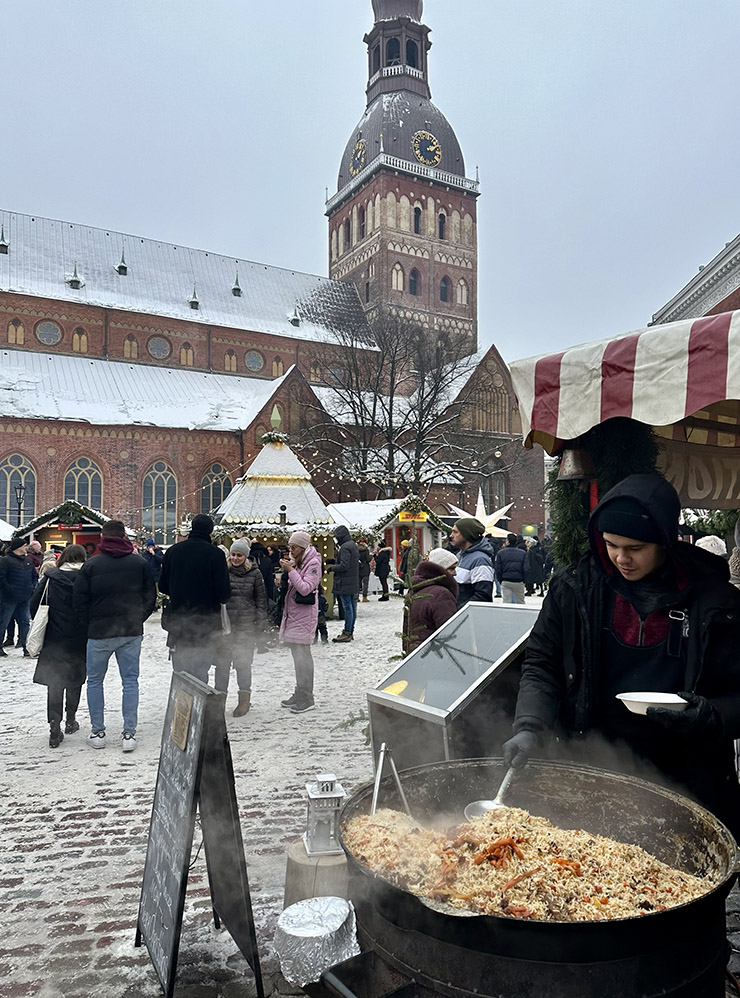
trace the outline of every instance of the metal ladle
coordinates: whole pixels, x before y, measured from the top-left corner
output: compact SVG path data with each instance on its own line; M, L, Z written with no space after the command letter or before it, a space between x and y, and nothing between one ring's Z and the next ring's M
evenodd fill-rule
M512 765L507 771L495 797L492 801L484 799L471 802L464 808L464 816L467 821L471 821L492 810L508 806L503 803L503 798L507 791L512 781L516 771Z

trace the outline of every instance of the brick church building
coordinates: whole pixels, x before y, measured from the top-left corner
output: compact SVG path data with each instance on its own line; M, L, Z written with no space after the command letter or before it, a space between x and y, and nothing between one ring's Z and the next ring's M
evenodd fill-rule
M451 332L464 337L474 361L454 410L460 436L479 453L479 473L453 485L453 501L470 509L481 483L489 506L515 500L511 524L542 522L542 463L519 445L517 408L507 367L494 347L477 355L477 181L466 178L463 155L451 126L432 102L428 79L429 29L422 22L422 0L372 0L376 23L365 38L368 50L367 106L342 155L336 192L325 206L329 222L329 277L314 276L110 230L0 210L0 517L16 525L69 498L118 517L168 543L183 515L217 507L258 450L262 433L275 427L305 442L330 388L338 344L351 340L372 350L371 324L385 314L419 323L436 336ZM315 483L327 501L350 498L352 490L329 474L317 474ZM429 503L451 498L448 481L431 487Z

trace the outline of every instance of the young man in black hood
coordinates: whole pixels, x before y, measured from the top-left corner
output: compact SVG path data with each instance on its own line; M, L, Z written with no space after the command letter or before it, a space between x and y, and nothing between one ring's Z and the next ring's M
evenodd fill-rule
M506 765L523 766L554 731L566 756L593 762L597 755L591 735L597 734L611 745L609 767L657 778L695 798L727 824L737 837L740 832L740 789L734 767L734 739L740 735L740 593L730 585L727 564L721 558L678 541L679 498L674 488L660 474L631 475L606 494L589 521L590 553L555 576L530 637L523 666L512 739L503 745ZM679 693L689 704L682 712L650 707L646 716L632 714L616 697L620 693L641 691Z

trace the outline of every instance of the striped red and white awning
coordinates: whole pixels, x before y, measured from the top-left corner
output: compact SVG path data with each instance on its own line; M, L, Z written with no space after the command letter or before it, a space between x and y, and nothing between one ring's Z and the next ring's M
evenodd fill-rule
M618 416L629 417L656 427L668 427L724 399L740 399L740 310L643 329L611 339L580 345L559 353L516 361L509 366L519 402L524 440L527 447L537 442L552 454L562 441L573 439L603 421Z

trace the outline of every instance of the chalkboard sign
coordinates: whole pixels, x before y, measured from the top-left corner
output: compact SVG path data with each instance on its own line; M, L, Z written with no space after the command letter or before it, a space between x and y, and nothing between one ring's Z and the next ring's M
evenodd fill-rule
M167 998L173 996L175 976L196 812L199 807L215 924L222 921L254 971L258 998L262 998L263 990L234 783L233 768L223 712L223 696L187 674L173 673L164 725L135 941L137 947L144 941Z

